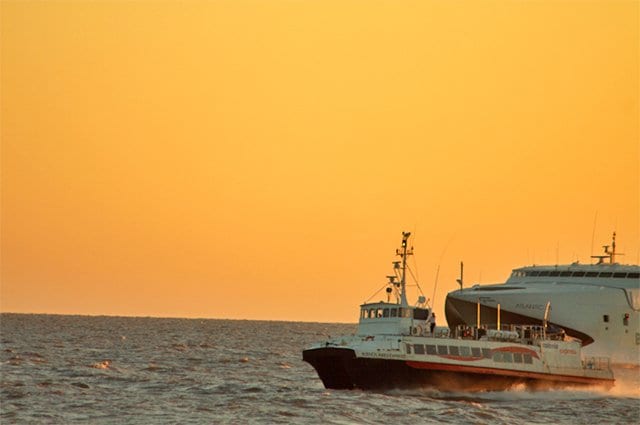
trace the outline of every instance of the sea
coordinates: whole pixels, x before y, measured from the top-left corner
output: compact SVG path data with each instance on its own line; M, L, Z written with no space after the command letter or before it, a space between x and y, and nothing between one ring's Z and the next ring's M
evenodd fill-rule
M640 424L640 372L638 368L616 369L617 385L612 389L531 391L521 388L498 392L449 392L435 389L393 390L382 392L325 389L311 366L302 361L302 349L312 342L355 331L355 324L228 320L9 314L0 314L0 424L426 424Z

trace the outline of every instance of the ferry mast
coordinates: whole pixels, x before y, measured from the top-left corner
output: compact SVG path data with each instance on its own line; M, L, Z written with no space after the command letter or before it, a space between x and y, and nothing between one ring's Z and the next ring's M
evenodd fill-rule
M400 302L402 306L408 306L408 303L406 293L406 273L407 265L406 260L408 255L413 255L413 248L408 249L407 244L409 238L411 234L410 232L403 232L402 235L403 235L401 249L396 249L396 254L402 258L402 263L400 279L400 285L401 289L400 296ZM399 265L398 262L393 263L396 269Z

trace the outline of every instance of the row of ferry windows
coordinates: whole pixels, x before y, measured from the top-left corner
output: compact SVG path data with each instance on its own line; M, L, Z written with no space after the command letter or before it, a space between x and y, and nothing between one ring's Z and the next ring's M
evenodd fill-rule
M430 345L414 344L412 345L407 345L407 350L410 355L412 350L415 355L423 354L434 355L449 355L453 356L482 358L492 359L496 362L532 364L532 355L525 353L514 353L497 351L492 354L490 349L474 347L462 346Z
M621 278L640 279L640 272L596 272L574 271L553 271L547 270L545 271L513 271L513 277L538 276L549 276L572 277L588 277L611 278Z
M372 308L370 309L362 309L361 314L361 318L367 319L395 317L411 318L411 309L403 308Z

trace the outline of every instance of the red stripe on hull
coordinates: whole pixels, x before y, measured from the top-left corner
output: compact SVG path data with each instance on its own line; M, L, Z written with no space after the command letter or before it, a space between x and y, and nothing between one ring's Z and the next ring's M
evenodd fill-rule
M423 369L465 373L472 373L484 375L493 375L542 380L569 382L583 384L589 384L604 383L611 384L614 380L599 378L594 378L566 375L555 375L536 372L509 370L483 367L459 365L425 362L406 361L407 366L417 369Z

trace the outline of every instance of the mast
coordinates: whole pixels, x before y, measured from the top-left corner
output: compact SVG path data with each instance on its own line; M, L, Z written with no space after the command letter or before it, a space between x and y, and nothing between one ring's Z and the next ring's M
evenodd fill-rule
M408 250L407 245L408 240L411 234L410 232L403 232L402 244L401 249L396 249L396 255L399 255L402 259L402 263L400 281L401 292L400 293L400 302L402 306L408 306L407 298L406 293L406 272L407 266L406 262L407 256L413 254L413 250L412 248Z

